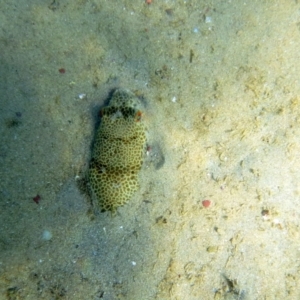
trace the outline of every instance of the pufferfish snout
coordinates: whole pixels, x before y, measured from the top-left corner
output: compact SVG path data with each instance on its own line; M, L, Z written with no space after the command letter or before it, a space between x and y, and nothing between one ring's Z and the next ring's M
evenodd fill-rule
M115 212L119 206L124 205L131 198L138 188L138 174L142 166L145 149L146 139L146 132L145 127L142 121L142 111L138 109L140 100L133 93L118 89L113 94L109 105L101 109L101 121L99 127L96 132L88 174L88 184L92 199L93 205L100 207L101 211L108 211Z

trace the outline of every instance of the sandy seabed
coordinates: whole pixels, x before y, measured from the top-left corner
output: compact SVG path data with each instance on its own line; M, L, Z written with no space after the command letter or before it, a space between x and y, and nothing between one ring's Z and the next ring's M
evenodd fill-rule
M149 5L142 0L10 1L0 0L0 179L0 299L74 299L183 300L236 299L243 300L300 299L300 241L299 237L300 203L300 80L300 1L286 0L226 0L154 1ZM148 154L140 174L140 188L133 198L112 217L109 213L91 213L89 199L79 191L77 183L87 169L99 108L105 104L109 94L116 88L128 88L142 98L146 107L142 118L148 129ZM203 200L209 200L209 207L203 206Z

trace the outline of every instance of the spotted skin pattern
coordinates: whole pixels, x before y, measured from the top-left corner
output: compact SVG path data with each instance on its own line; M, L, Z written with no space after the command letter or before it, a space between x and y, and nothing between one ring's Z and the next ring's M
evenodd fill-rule
M127 91L117 89L114 93L109 104L100 111L101 122L96 132L88 174L88 181L89 187L92 197L93 204L100 207L101 211L110 211L114 213L118 208L128 202L128 201L138 189L138 174L142 166L145 149L146 139L145 127L142 121L142 113L138 108L139 100L135 95Z

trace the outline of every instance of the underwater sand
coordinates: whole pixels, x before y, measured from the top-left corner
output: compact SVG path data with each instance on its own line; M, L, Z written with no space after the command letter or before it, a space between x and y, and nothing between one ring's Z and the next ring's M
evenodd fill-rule
M0 299L127 299L131 300L268 299L300 299L300 269L299 259L300 243L300 138L300 59L300 1L274 0L239 1L227 0L154 1L148 6L143 0L9 1L0 0L0 179ZM140 188L128 204L120 208L114 218L108 213L91 213L89 199L79 191L78 182L88 167L99 108L106 103L109 93L116 88L128 88L145 99L144 121L148 129L149 154L140 173ZM210 200L208 208L203 205L203 200Z

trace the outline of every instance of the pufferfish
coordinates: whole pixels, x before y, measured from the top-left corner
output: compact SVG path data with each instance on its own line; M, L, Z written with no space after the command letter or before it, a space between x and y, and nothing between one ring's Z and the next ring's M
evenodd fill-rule
M100 112L101 120L99 127L96 132L88 174L88 186L92 199L93 206L99 207L102 212L107 211L115 212L117 208L128 202L138 188L138 174L142 166L146 143L146 132L145 127L142 121L142 111L138 108L140 105L140 100L132 93L128 91L117 89L114 92L108 106L102 108Z

